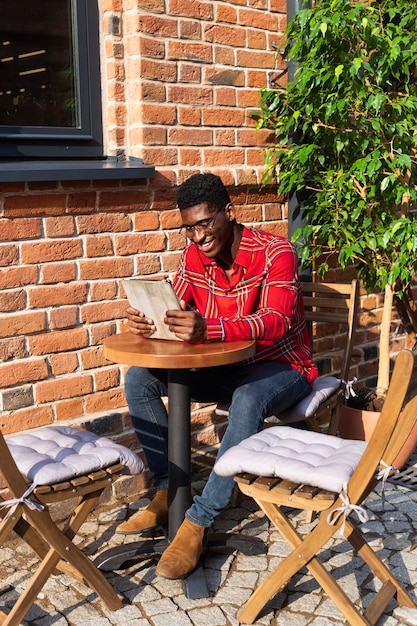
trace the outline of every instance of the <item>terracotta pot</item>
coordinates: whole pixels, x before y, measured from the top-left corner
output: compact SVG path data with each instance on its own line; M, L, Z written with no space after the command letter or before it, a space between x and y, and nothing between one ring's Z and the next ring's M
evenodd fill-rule
M380 414L379 412L368 411L342 406L340 412L339 433L342 438L369 441L376 427ZM417 421L406 442L395 460L393 464L396 468L401 469L406 463L417 446Z

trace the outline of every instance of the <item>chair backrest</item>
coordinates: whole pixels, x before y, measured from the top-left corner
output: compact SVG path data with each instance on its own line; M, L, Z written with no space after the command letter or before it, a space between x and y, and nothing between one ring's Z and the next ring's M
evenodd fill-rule
M388 466L391 466L407 439L417 420L417 389L414 389L410 397L411 379L414 368L414 355L410 350L404 349L397 356L388 391L376 428L360 461L349 482L350 497L355 501L361 501L366 494L370 492L376 483L375 474L376 467L382 462ZM404 398L410 398L404 403Z
M305 308L305 316L307 321L320 323L341 324L343 331L342 339L343 343L343 353L340 371L340 378L344 381L348 380L354 338L359 308L359 289L360 285L358 279L354 279L349 283L323 283L305 282L301 283Z

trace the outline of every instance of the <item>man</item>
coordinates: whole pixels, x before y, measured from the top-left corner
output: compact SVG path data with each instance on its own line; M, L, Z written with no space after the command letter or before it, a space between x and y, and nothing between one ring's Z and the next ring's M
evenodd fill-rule
M220 178L212 174L196 174L184 182L177 190L177 202L184 230L190 242L183 252L173 285L181 303L181 311L166 311L165 322L178 338L190 343L256 339L256 354L250 361L241 364L190 371L190 389L192 401L217 402L231 401L228 424L218 454L223 454L227 449L260 430L264 419L287 408L307 395L318 372L311 360L310 341L305 322L298 278L298 261L293 245L284 238L258 230L249 230L235 220L235 209ZM167 395L167 372L131 367L126 374L125 391L133 426L145 452L150 469L154 475L156 494L149 506L140 514L119 526L118 533L136 533L168 521L167 414L161 397ZM194 570L204 549L206 530L229 501L234 487L234 478L223 478L211 472L202 494L196 497L174 539L162 555L157 567L157 574L167 578L182 578ZM154 322L130 307L128 315L131 332L140 335L150 335L155 329Z

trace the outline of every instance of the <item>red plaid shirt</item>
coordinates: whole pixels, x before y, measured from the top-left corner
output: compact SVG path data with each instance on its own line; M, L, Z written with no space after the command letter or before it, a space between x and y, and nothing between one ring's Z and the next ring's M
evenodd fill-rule
M257 350L251 361L275 360L286 363L304 375L311 384L319 373L311 358L311 344L304 316L304 309L298 275L298 259L293 245L285 238L259 230L250 230L244 227L238 252L233 265L233 272L229 278L215 260L208 257L192 242L183 251L174 283L178 297L197 309L207 322L208 341L227 341L256 339Z

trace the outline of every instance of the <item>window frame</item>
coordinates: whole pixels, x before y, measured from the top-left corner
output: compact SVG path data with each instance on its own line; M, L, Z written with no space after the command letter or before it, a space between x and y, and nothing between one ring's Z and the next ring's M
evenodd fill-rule
M9 126L0 124L0 159L40 159L103 158L102 98L101 100L100 68L99 13L97 0L70 0L74 31L74 57L77 64L77 79L76 90L79 95L80 117L80 128L62 127Z

